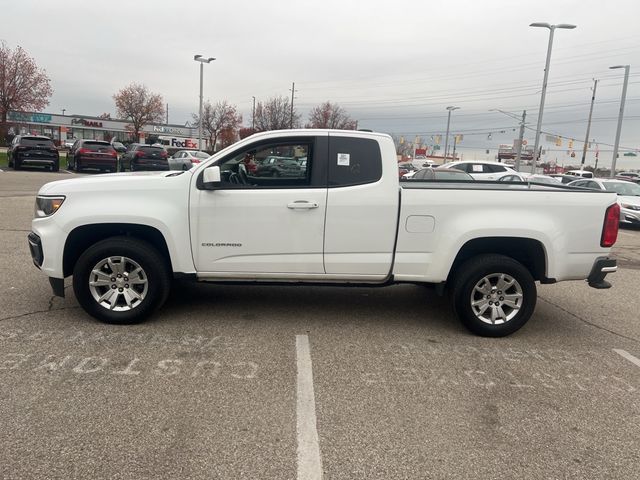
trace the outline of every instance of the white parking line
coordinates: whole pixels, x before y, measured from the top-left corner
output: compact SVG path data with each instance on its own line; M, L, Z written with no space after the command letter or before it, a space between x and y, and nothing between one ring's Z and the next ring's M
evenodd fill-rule
M316 415L312 368L309 341L307 335L296 335L297 373L297 457L298 461L297 476L298 480L315 480L322 479L322 466L316 422Z
M627 352L627 351L619 349L613 349L613 351L637 366L640 367L640 359L639 359L632 355Z

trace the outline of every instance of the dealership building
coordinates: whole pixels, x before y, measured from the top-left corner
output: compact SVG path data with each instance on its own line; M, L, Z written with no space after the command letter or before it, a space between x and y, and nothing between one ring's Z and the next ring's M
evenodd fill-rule
M139 138L135 138L129 127L130 122L83 115L63 115L44 113L20 112L9 111L7 120L9 135L16 135L20 134L43 135L51 138L56 145L63 145L67 140L78 139L86 139L110 141L114 139L122 142L157 143L178 148L197 148L197 129L181 125L159 124L145 125L140 133Z

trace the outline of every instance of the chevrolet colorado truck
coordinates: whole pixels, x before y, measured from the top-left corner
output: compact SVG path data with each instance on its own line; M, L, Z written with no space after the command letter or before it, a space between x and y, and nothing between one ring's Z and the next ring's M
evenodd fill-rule
M472 181L431 181L399 182L395 147L389 135L370 132L327 130L290 130L258 133L223 150L185 172L135 172L83 177L47 183L38 192L29 244L34 263L48 276L55 295L64 296L64 279L72 274L74 295L87 313L102 321L112 323L137 323L161 306L167 297L174 277L206 282L383 286L400 283L424 284L450 294L456 315L469 330L483 336L505 336L521 328L533 314L536 302L536 282L551 283L568 280L586 280L592 288L609 288L604 276L616 270L616 261L608 256L618 234L619 208L613 193L580 190L559 186ZM246 168L276 157L291 166L285 176L277 169Z

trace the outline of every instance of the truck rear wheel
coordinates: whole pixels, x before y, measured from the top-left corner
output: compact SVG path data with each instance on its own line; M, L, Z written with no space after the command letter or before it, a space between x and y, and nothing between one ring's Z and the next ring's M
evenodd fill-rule
M167 263L160 253L149 243L128 237L120 236L101 241L92 246L81 255L75 266L73 274L73 288L78 301L85 311L102 322L114 324L128 324L137 323L143 320L164 303L170 290L171 278Z
M517 261L509 257L493 254L477 255L462 264L456 271L453 283L453 306L458 317L466 328L477 335L491 337L501 337L509 335L519 329L529 320L535 308L537 293L535 281L527 268Z

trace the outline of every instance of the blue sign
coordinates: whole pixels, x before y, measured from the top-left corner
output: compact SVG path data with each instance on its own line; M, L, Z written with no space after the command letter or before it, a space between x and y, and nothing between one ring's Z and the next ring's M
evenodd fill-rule
M31 114L18 112L8 112L8 119L11 121L25 123L50 123L52 120L52 115L48 114L44 114L38 113Z

